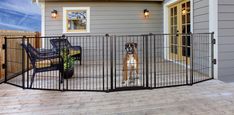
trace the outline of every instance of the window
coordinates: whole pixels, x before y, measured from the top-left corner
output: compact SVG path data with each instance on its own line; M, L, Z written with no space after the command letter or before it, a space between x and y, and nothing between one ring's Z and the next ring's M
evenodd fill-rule
M63 33L89 33L90 31L90 8L88 7L64 7L63 10Z

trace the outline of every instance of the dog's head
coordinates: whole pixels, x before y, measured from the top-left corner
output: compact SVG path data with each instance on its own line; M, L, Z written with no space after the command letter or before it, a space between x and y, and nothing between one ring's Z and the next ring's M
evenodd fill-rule
M137 43L126 43L125 45L125 49L128 54L134 54L137 47Z

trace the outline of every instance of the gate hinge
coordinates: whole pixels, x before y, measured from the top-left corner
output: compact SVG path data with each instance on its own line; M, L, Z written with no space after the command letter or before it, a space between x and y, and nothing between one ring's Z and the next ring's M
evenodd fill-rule
M213 64L217 64L217 60L215 59L213 59L212 62Z
M2 49L6 49L6 45L4 43L2 46Z
M212 39L212 44L216 44L216 39Z
M6 69L6 64L2 64L2 69Z

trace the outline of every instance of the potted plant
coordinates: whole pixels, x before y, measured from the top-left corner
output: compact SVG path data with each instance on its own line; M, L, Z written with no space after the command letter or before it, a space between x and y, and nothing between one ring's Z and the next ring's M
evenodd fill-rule
M62 54L63 62L63 69L62 76L65 78L63 79L68 79L72 77L74 74L74 66L75 60L69 53L69 49L65 48L63 50L62 48L61 56Z

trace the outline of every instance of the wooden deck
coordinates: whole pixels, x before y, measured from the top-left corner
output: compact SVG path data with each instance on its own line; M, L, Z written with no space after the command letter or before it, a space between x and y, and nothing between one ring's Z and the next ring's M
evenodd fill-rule
M56 115L60 114L69 115L73 114L78 115L102 115L106 114L127 115L234 115L234 84L228 84L215 80L210 81L201 83L191 86L180 87L159 89L151 90L129 91L107 93L87 92L71 92L49 91L27 90L20 89L20 88L5 84L0 84L0 107L1 109L0 114L9 114L24 115L51 114Z

